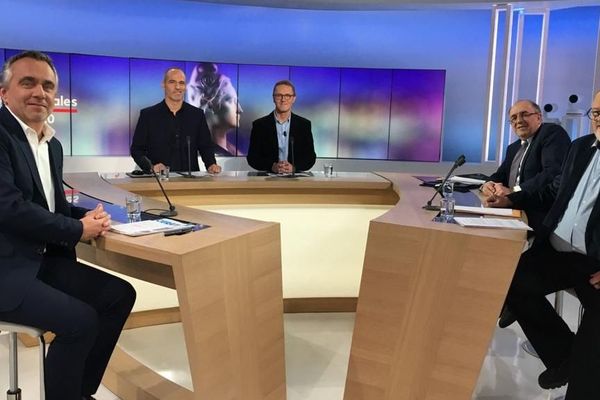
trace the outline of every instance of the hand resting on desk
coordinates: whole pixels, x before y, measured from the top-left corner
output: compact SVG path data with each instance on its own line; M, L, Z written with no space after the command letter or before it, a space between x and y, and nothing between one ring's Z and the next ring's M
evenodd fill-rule
M511 208L513 205L512 201L507 197L503 195L496 195L492 194L484 199L483 203L485 207L504 208Z
M111 218L109 214L104 211L102 204L98 204L95 209L88 211L84 217L80 219L83 226L83 230L81 238L82 241L86 241L100 236L104 236L110 229L111 223Z

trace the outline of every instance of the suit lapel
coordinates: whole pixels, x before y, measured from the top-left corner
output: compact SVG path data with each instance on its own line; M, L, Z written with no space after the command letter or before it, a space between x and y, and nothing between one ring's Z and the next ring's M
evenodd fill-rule
M31 148L22 127L9 111L3 106L0 110L0 122L6 127L8 132L13 136L27 163L31 173L37 189L42 195L44 198L44 192L43 188L37 167Z
M600 192L597 197L593 208L588 222L588 231L590 226L594 226L598 223L597 222L600 217ZM592 156L593 158L594 153L600 151L600 149L597 150L593 149L589 151L591 152L590 157L588 157L588 161Z
M62 175L60 162L62 161L62 153L59 142L53 137L48 143L48 147L52 179L54 187L55 211L67 215L69 215L67 211L68 209L67 203L64 194L64 190L62 180Z
M271 142L272 149L270 150L277 156L274 158L278 158L279 150L279 144L278 140L276 124L277 124L275 117L274 111L270 114L269 115L270 120L271 118L271 123L269 124L270 128L270 132L269 134Z
M591 141L590 146L586 145L581 155L575 158L574 163L573 169L569 177L569 187L564 191L568 193L572 196L579 182L589 163L591 158L596 150L591 147Z
M567 179L565 186L560 190L556 199L553 207L560 212L556 215L562 216L568 206L570 200L574 194L581 178L586 169L591 157L596 150L591 148L591 140L588 145L587 143L583 145L583 149L573 156L573 167L570 169L566 169L562 171L561 185L564 179Z

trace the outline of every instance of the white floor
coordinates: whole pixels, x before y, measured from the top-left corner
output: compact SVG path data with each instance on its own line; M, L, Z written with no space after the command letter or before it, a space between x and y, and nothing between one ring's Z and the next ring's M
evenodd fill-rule
M285 314L286 364L288 392L287 400L342 400L354 319L354 313L326 313L322 314ZM524 352L521 347L524 337L517 323L507 329L497 329L483 366L473 400L558 400L566 388L552 391L541 390L537 385L537 377L544 368L540 361ZM190 389L191 384L180 324L171 324L124 331L119 342L122 347L170 379ZM35 399L39 397L37 348L25 348L21 346L19 350L20 357L19 378L24 400ZM8 355L8 337L0 334L0 397L8 387L7 359ZM567 293L564 308L567 321L574 329L577 322L579 302ZM97 400L119 400L116 396L102 386L96 395Z

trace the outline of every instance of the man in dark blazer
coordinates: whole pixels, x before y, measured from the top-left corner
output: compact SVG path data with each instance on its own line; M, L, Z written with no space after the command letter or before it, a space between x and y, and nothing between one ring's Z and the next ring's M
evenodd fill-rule
M162 84L165 95L164 100L150 107L141 110L132 141L130 152L135 162L140 166L146 165L142 158L147 157L152 163L154 171L158 172L168 166L173 171L199 171L198 156L199 152L206 169L209 173L221 173L221 168L216 162L214 153L215 149L203 110L184 102L184 94L186 86L186 80L184 72L177 68L170 68L165 73Z
M53 110L58 78L53 63L46 55L38 52L25 52L10 58L4 66L0 93L3 105L0 109L0 320L35 327L54 332L56 336L48 350L45 362L45 382L46 400L70 400L91 399L98 387L114 347L135 300L135 292L129 283L97 269L78 263L75 256L75 246L79 240L92 240L105 234L110 227L110 218L100 204L92 211L70 205L65 198L62 182L63 155L61 145L54 136L54 130L45 122Z
M516 205L541 208L549 210L537 234L532 248L522 255L509 291L506 302L547 369L538 378L541 388L554 388L569 383L565 400L585 400L598 398L597 380L600 375L600 199L600 153L599 149L600 131L600 91L595 97L588 115L593 120L594 134L582 137L574 141L563 165L561 177L537 192L519 192L510 197L492 196L487 199L488 205L504 207ZM574 288L585 310L581 325L575 335L544 296L567 288Z
M483 194L487 196L492 194L505 196L522 190L530 192L534 192L542 188L552 181L560 172L561 165L570 145L570 139L567 133L560 125L549 123L542 123L541 110L537 104L529 100L518 100L509 111L509 120L516 134L519 138L508 146L505 159L498 169L482 187ZM530 225L534 231L538 229L546 214L535 208L528 208L525 210Z
M307 171L314 165L316 158L311 127L311 122L307 119L295 114L291 110L296 98L295 86L287 79L276 83L273 89L273 99L276 109L271 113L253 122L247 159L249 165L256 170L278 173L290 173L294 171Z

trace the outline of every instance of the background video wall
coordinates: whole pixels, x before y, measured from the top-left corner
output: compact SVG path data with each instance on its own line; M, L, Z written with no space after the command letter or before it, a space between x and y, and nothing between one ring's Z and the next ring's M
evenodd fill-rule
M297 97L293 111L311 120L317 156L325 158L345 158L436 162L440 160L446 70L386 69L277 66L158 60L57 53L48 52L55 62L60 76L55 110L49 121L55 128L67 155L124 156L129 154L129 147L140 110L164 99L161 83L165 69L176 66L186 71L187 86L186 101L204 109L215 141L224 150L219 154L244 156L247 152L252 121L271 112L274 107L271 96L273 84L280 79L290 79L296 86ZM15 55L19 50L0 50L0 58Z

